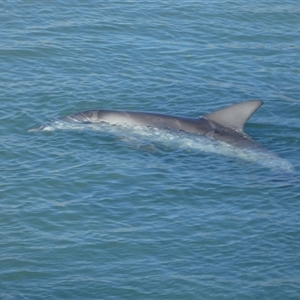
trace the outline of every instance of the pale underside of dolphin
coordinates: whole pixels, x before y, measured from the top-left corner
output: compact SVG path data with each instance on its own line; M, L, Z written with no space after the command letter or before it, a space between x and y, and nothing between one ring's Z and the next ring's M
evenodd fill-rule
M180 131L209 137L227 143L236 147L241 147L264 148L250 138L243 130L245 123L263 103L261 100L251 100L249 101L235 104L208 114L203 117L195 118L189 118L155 113L128 111L106 110L90 110L81 112L62 118L63 121L71 122L90 123L106 123L114 125L123 124L129 125L144 126L163 129Z

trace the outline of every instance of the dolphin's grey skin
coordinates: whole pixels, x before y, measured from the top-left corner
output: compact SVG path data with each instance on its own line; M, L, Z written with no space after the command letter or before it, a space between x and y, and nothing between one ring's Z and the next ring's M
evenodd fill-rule
M61 119L68 122L95 123L124 124L150 127L181 131L211 137L237 147L245 147L262 148L262 146L251 139L243 130L244 125L252 115L263 103L261 100L250 100L252 101L243 102L218 110L199 118L190 118L167 115L154 113L126 111L104 110L92 110L80 112L70 116L65 117Z

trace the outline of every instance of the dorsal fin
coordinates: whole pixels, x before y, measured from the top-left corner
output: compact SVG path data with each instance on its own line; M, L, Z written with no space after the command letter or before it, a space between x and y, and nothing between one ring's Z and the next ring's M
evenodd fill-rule
M205 116L207 118L223 126L233 128L242 131L244 126L247 121L252 115L263 103L262 101L258 100L250 100L250 101L239 103L211 113Z

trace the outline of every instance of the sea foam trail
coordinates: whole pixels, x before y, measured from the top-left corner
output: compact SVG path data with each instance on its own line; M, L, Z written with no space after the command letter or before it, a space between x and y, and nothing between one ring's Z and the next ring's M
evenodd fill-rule
M255 163L268 168L274 171L282 171L288 173L294 173L295 171L293 165L288 161L267 150L248 148L238 148L222 142L202 136L191 134L181 131L173 131L142 126L124 125L113 125L105 123L90 124L86 124L74 122L68 122L59 120L38 128L30 129L29 132L53 131L58 130L91 130L113 135L118 137L129 144L131 143L136 146L140 143L141 147L146 142L148 143L157 144L174 149L179 149L192 150L238 158L247 161Z

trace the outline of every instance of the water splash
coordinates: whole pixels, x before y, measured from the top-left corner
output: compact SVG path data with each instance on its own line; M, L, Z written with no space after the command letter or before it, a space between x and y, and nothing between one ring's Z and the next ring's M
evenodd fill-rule
M113 125L105 123L84 124L79 122L69 122L58 120L46 125L28 130L30 132L36 132L62 130L91 130L113 135L136 148L144 149L146 148L152 152L156 151L156 145L158 145L172 149L180 149L192 151L197 151L234 157L261 165L275 171L282 171L288 173L294 173L295 171L293 165L288 161L271 152L259 149L245 148L237 148L226 143L205 137L180 131L173 131L147 127L143 126L137 126L121 124L119 125Z

